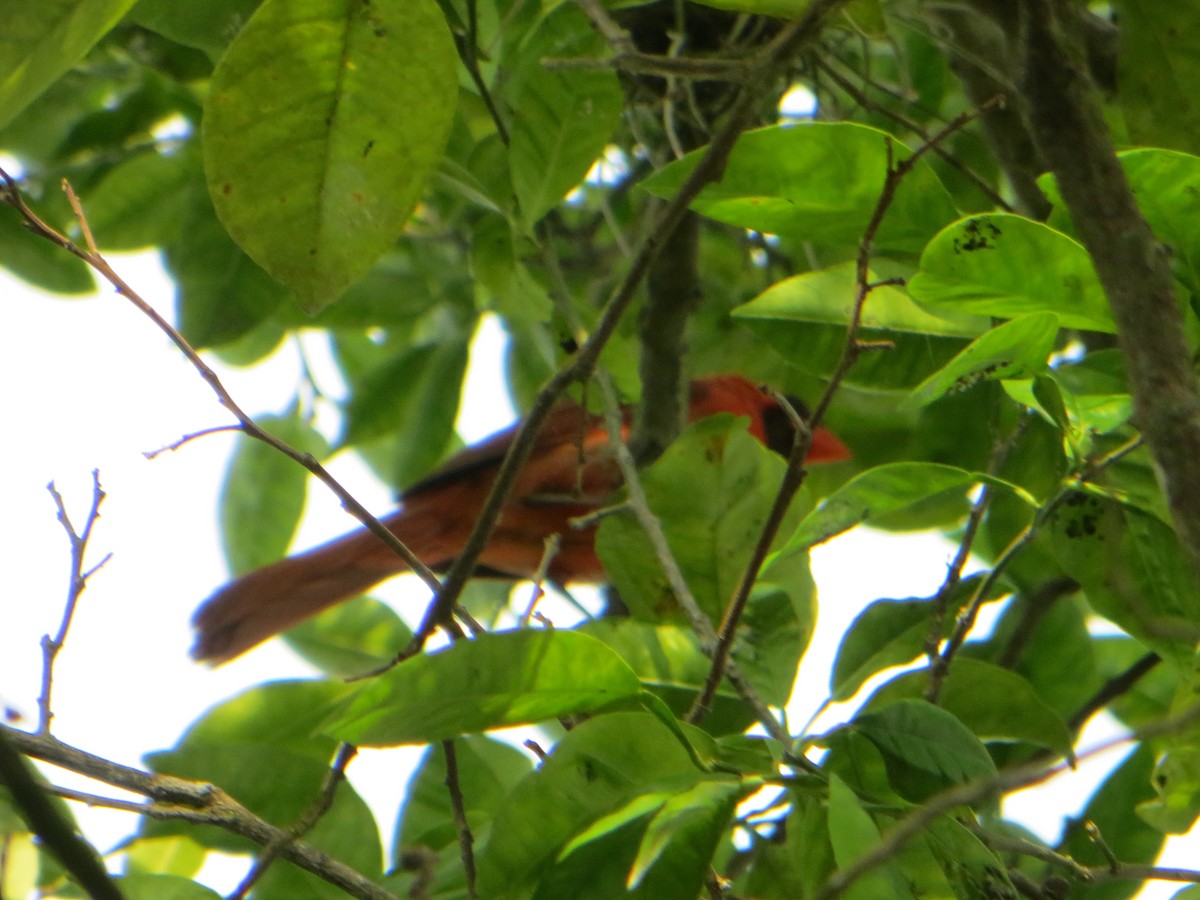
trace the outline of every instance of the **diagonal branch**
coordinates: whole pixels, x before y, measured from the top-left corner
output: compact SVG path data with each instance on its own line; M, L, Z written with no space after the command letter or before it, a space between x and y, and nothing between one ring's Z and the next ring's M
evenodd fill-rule
M104 804L156 819L213 825L265 847L279 846L279 856L361 900L399 900L394 895L380 887L364 875L315 847L293 839L294 835L257 816L215 785L167 775L156 774L119 764L83 751L47 735L37 735L0 725L0 735L25 755L146 797L151 802L140 805L117 800Z

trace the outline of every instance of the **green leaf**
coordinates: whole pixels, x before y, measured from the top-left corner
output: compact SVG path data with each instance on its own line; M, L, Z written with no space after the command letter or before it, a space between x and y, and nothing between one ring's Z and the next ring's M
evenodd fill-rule
M938 863L949 880L956 897L1018 897L1018 893L1011 883L1004 862L961 822L946 816L932 823L923 836Z
M340 442L341 446L360 444L395 432L400 438L404 454L395 460L395 474L402 476L401 483L408 483L425 474L443 457L453 437L462 384L468 359L468 340L443 340L409 347L356 380L355 389L345 410L345 432Z
M612 713L589 719L564 736L541 767L526 777L510 794L508 802L499 810L489 839L478 854L479 896L500 899L527 895L528 887L540 879L544 882L566 844L593 823L638 797L670 786L682 791L704 778L674 734L655 718L645 713ZM640 838L635 834L625 846L629 854L617 884L622 885ZM593 861L598 864L614 865L607 854ZM558 865L569 865L579 850Z
M1119 0L1113 5L1121 25L1117 80L1119 101L1132 142L1191 151L1200 149L1196 132L1200 125L1200 109L1193 89L1200 74L1200 44L1191 25L1200 9L1195 0L1166 4L1134 0Z
M720 616L741 577L777 491L785 464L745 431L744 421L722 414L691 425L641 477L650 508L660 520L670 548L701 608L715 619ZM675 601L659 561L642 528L632 515L608 516L599 527L596 549L621 597L635 615L652 621L676 612Z
M691 206L699 213L722 222L767 233L793 236L822 245L858 244L877 204L887 170L887 147L890 141L897 162L911 155L907 147L879 130L849 123L812 123L797 127L773 126L743 133L734 147L720 181L707 186ZM913 254L956 215L950 196L926 162L922 161L902 182L873 242L877 251ZM679 189L706 151L692 151L642 183L655 196L670 197Z
M980 482L1008 488L1035 507L1037 503L1018 487L985 475L935 463L904 463L885 464L860 473L827 498L819 507L808 514L788 542L784 552L790 552L815 546L853 527L883 515L900 511L936 496L952 492L964 493Z
M846 326L853 311L855 292L855 263L848 262L793 276L776 283L751 301L736 308L731 313L735 319L756 319L774 321L805 321ZM872 290L864 306L861 321L863 327L885 331L960 337L975 337L988 329L991 321L985 317L968 315L947 311L944 315L928 311L915 303L902 288L890 285L882 285ZM878 277L873 272L870 277L873 281Z
M509 158L513 185L526 226L532 226L582 180L612 138L625 101L615 71L604 68L547 69L542 62L545 57L595 57L607 54L607 44L578 8L563 3L544 20L521 49L520 60L507 94L512 112L512 131Z
M1058 331L1058 319L1054 314L1045 313L1025 316L995 327L971 343L948 364L925 380L905 399L903 407L923 407L946 394L968 390L980 381L1030 377L1048 369L1048 358L1054 346Z
M477 841L485 841L493 820L505 806L510 792L533 768L529 755L509 745L482 735L469 735L454 740L459 785L466 819ZM459 832L454 808L446 786L445 752L441 746L433 746L427 749L408 786L407 799L401 808L394 844L398 858L403 849L420 846L438 851L457 846Z
M524 264L518 259L512 226L507 219L497 216L489 216L482 219L473 236L471 248L471 266L478 283L487 292L488 306L509 320L521 322L543 322L550 320L553 305L548 293L532 276Z
M231 41L260 4L262 0L207 0L203 3L180 3L175 0L139 0L130 15L139 25L163 35L178 43L203 50L213 61L218 60Z
M116 879L116 884L125 900L213 900L222 896L205 886L194 882L191 878L170 874L130 874Z
M219 503L219 515L225 556L232 573L239 574L259 567L286 555L304 508L308 471L296 462L262 441L239 435L222 487ZM297 412L284 416L261 417L257 422L260 426L295 449L321 456L324 452L324 440Z
M1058 507L1049 525L1056 557L1066 572L1082 584L1093 609L1185 671L1191 671L1195 643L1200 639L1200 590L1193 570L1171 527L1146 511L1113 502L1094 493L1076 492Z
M349 0L265 0L224 54L213 75L204 115L205 168L215 208L231 236L256 262L295 292L305 310L315 311L333 301L392 246L441 157L457 97L454 48L434 0L374 0L368 5Z
M1050 227L1016 215L996 213L962 219L939 232L922 252L919 272L908 281L909 292L917 301L939 309L1009 318L1034 313L1055 313L1063 327L1114 333L1115 328L1105 295L1086 251L1080 244Z
M752 791L756 784L748 785L739 780L723 778L702 781L690 788L670 796L650 820L627 881L628 888L635 889L644 884L652 868L657 869L658 880L677 885L680 898L694 898L702 888L720 838L739 798Z
M703 686L711 664L690 627L681 624L644 622L627 617L605 617L584 623L577 630L603 641L620 655L636 672L643 686L662 698L678 717L689 711L697 693ZM712 710L703 723L705 730L717 735L740 733L755 719L732 687L724 686L717 691Z
M921 802L936 793L954 785L997 776L995 765L980 740L953 714L924 700L901 699L878 711L859 715L849 727L869 740L878 748L886 764L890 784L902 796L913 802Z
M880 830L871 817L862 806L852 790L837 775L831 775L829 780L828 823L828 836L839 871L844 870L871 851L880 843ZM852 900L868 900L885 897L903 898L912 896L911 891L906 890L903 879L893 862L889 861L869 870L841 894Z
M205 860L207 850L189 838L183 836L138 839L126 851L126 871L132 874L165 874L191 878L199 871Z
M938 705L954 716L981 741L1022 741L1053 750L1069 760L1073 759L1072 735L1063 717L1041 700L1029 682L1019 674L989 663L965 657L955 659L943 684ZM921 698L929 683L928 669L901 674L878 689L863 708L880 709L900 700Z
M35 4L18 4L5 9L3 34L0 38L0 128L14 120L30 102L77 63L121 18L134 4L135 0L44 0Z
M385 603L366 597L359 597L335 606L294 626L285 633L284 639L293 650L325 674L335 677L352 677L376 670L392 660L408 643L412 636L411 631L399 616Z
M844 701L853 696L868 678L889 667L908 664L921 655L930 632L932 605L928 600L898 600L882 599L868 605L856 618L844 635L831 674L831 692L833 701Z
M102 249L125 251L166 244L184 237L179 230L192 202L192 187L201 177L200 169L188 153L163 154L148 152L134 155L113 168L95 188L83 195L82 202L95 240Z
M189 193L187 207L183 213L177 237L164 245L166 267L176 282L179 329L193 347L202 348L223 344L245 336L264 322L290 293L250 259L230 238L218 220L206 190L201 184L195 183Z
M595 639L574 632L525 630L488 634L457 643L448 649L408 659L374 680L359 686L324 727L325 732L359 745L382 746L443 740L467 733L595 711L618 701L636 699L641 688L635 674L614 652Z
M1137 806L1137 815L1145 822L1158 831L1168 834L1182 835L1188 833L1200 816L1200 749L1193 746L1172 748L1156 763L1151 781L1158 796Z
M40 289L62 294L86 294L95 290L96 285L90 269L85 263L55 245L32 234L24 224L18 211L6 204L0 204L0 269Z

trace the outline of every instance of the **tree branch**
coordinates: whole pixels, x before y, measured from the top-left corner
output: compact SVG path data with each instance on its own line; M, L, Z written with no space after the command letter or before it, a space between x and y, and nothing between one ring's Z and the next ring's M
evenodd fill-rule
M293 835L254 814L217 786L167 775L155 774L119 764L85 752L47 735L34 735L0 724L0 735L26 755L148 798L151 803L115 805L150 818L216 826L264 847L277 845L279 856L361 900L399 900L394 895L380 887L365 876L315 847L293 839Z

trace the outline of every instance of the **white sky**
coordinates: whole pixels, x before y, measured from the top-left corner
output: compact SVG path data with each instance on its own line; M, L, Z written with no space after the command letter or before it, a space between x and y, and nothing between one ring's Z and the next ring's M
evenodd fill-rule
M0 594L0 706L15 709L34 728L41 663L40 637L57 629L67 588L69 548L45 484L55 480L76 525L81 528L91 496L91 469L98 468L107 497L89 549L92 564L110 550L114 557L89 583L55 674L55 732L60 739L122 763L141 766L141 754L173 745L183 730L211 705L263 680L309 675L312 671L277 640L216 671L193 664L188 656L191 611L227 577L217 539L216 502L232 435L209 436L149 462L142 456L189 433L231 421L206 385L151 323L109 290L87 300L40 296L0 272L0 297L8 327L0 330L0 383L5 384L3 464L0 468L0 562L6 575ZM925 535L884 537L859 530L818 549L813 562L821 592L821 616L789 714L802 723L824 698L837 639L864 604L878 598L929 595L940 583L952 551L944 541ZM1120 751L1042 789L1018 794L1005 810L1051 841L1067 815L1077 812L1094 786L1122 755ZM460 430L469 442L507 424L512 409L496 395L501 338L494 328L476 345ZM215 365L236 401L252 413L278 412L289 404L299 370L294 348L286 347L267 364L241 371ZM401 792L396 771L413 765L419 749L365 752L351 764L350 777L375 810L390 837ZM117 269L160 311L172 318L172 287L151 255L112 258ZM323 487L310 488L309 506L296 546L307 547L354 525ZM338 457L330 468L371 510L387 512L391 494L350 458ZM77 807L86 831L105 851L135 828L129 814ZM377 593L411 616L424 595L409 577ZM1194 836L1176 840L1163 864L1188 865L1200 844ZM241 867L215 866L204 872L217 890L231 888ZM54 773L54 781L107 796L109 789ZM1158 883L1145 889L1140 898L1169 898L1180 886ZM1083 748L1099 742L1107 732L1102 724L1084 736Z

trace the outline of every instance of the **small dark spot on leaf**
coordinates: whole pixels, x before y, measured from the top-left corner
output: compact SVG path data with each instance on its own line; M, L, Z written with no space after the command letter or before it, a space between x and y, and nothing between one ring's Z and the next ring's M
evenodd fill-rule
M225 183L222 187L222 192L224 195L228 195L232 193L232 185L229 183Z
M983 219L970 219L963 228L961 237L956 237L953 242L954 253L971 252L978 250L995 249L995 239L1000 236L1002 232L991 220Z
M368 156L373 148L375 144L375 140L370 140L364 147L362 154L364 158Z

